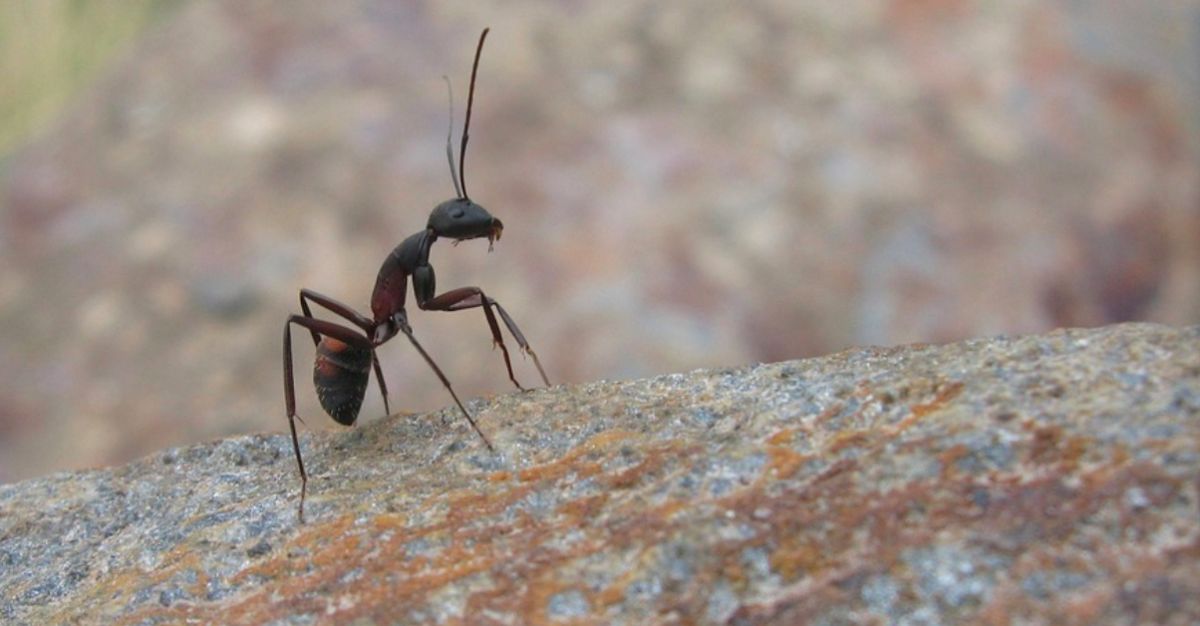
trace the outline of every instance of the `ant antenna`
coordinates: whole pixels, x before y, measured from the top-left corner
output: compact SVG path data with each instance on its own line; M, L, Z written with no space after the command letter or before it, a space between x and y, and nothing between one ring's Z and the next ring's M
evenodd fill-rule
M469 200L466 189L464 163L466 149L469 137L469 127L471 116L477 71L483 45L490 28L485 28L482 32L479 40L474 60L471 77L466 116L462 136L459 157L459 176L462 186L462 191L461 198Z
M443 78L448 88L448 114L449 120L446 147L446 153L455 190L458 198L464 197L457 173L454 167L454 162L451 142L452 140L453 118L453 93L451 84L447 76L443 74Z

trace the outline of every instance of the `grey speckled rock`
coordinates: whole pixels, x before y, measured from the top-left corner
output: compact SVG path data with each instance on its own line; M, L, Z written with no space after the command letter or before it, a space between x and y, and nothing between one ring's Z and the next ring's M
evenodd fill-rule
M0 618L6 623L536 623L877 623L1190 624L1200 621L1200 328L1124 325L1019 338L981 339L951 345L856 349L818 359L517 393L470 403L499 452L490 455L454 412L391 416L345 432L307 434L302 440L311 472L308 524L296 523L298 480L286 435L254 435L166 451L123 467L58 475L0 487Z

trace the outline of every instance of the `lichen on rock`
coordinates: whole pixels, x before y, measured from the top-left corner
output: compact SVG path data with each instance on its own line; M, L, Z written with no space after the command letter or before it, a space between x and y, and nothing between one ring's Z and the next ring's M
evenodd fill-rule
M470 407L497 447L490 454L454 411L390 416L351 430L307 433L301 438L311 475L306 525L297 521L298 477L286 434L252 435L168 450L122 467L64 473L0 487L0 622L13 623L500 623L1139 623L1186 624L1200 618L1200 330L1133 324L1016 338L978 339L955 344L852 349L823 358L528 391L472 401Z

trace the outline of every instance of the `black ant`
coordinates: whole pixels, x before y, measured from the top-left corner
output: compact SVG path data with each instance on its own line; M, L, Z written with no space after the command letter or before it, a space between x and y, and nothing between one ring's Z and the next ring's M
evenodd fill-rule
M297 435L291 340L292 323L309 330L316 348L313 381L322 407L333 419L344 425L354 425L363 401L371 368L375 371L386 411L390 415L386 386L375 349L402 332L437 375L469 423L490 451L495 449L454 392L448 379L412 334L405 308L406 289L410 276L418 308L430 311L456 311L482 307L495 345L500 346L510 380L520 389L495 316L497 312L522 351L531 356L545 385L550 385L538 358L509 314L478 287L461 287L435 295L435 274L429 262L430 247L441 237L459 241L487 237L490 250L503 231L503 223L467 196L464 165L479 57L489 29L485 28L480 36L472 70L469 95L456 175L451 144L453 109L451 92L451 129L448 134L446 149L457 197L439 204L431 213L426 228L402 241L387 257L379 271L371 300L372 317L364 316L343 303L308 289L300 289L300 302L303 315L290 315L285 323L283 350L285 403L302 484L298 518L302 523L307 480ZM309 300L348 321L354 328L312 317Z

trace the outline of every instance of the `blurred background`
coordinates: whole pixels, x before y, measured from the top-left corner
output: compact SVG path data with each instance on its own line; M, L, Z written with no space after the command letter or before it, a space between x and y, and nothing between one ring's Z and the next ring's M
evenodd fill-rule
M1180 325L1200 322L1200 2L881 0L723 2L517 1L490 8L471 1L279 2L234 0L17 1L0 4L0 483L56 470L125 461L161 447L237 433L286 430L281 379L281 327L305 286L366 310L376 272L393 245L422 228L433 205L454 195L445 159L446 74L455 82L460 130L472 54L480 29L493 27L482 59L467 167L471 196L503 220L507 230L491 255L482 241L433 248L440 289L478 284L508 308L542 358L553 383L566 383L814 356L858 345L932 342L1142 319ZM416 332L465 397L511 392L481 312L425 313L409 309ZM418 356L401 339L379 351L396 408L415 412L446 406L449 399ZM311 384L312 347L296 336L299 410L311 429L338 428L319 410ZM369 421L384 412L373 384L361 416ZM517 357L518 378L532 386L538 379L530 363Z

